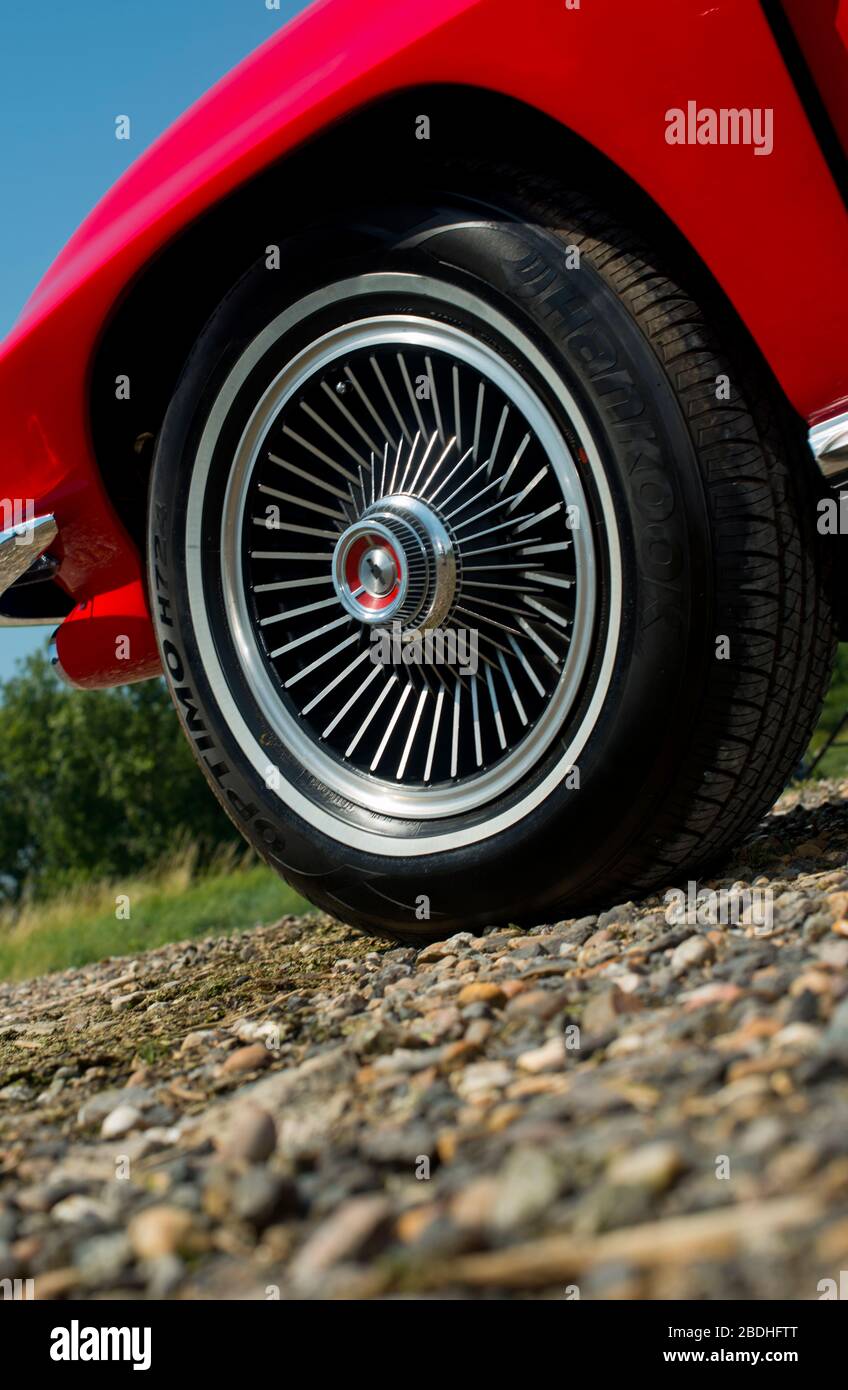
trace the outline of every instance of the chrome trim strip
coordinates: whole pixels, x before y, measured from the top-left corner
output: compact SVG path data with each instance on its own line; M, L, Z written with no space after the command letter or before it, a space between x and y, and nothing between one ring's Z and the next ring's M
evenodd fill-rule
M55 627L57 622L62 620L56 617L58 616L35 618L19 618L9 617L0 612L0 629L24 627L29 628L39 626L49 627L50 626Z
M49 546L59 533L54 516L48 515L23 522L19 527L0 532L0 597L4 594L16 580L26 573L33 563Z
M848 411L811 429L809 433L810 446L823 476L828 479L836 477L848 471Z

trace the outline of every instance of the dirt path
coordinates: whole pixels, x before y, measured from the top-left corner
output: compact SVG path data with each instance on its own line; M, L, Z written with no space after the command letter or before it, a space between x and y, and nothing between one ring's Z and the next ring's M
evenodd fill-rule
M659 897L521 934L506 926L416 951L370 940L325 919L312 926L289 919L236 936L178 945L0 989L0 1278L32 1278L36 1297L321 1297L427 1293L600 1298L816 1298L848 1265L848 782L785 797L720 878L698 886L729 890L731 923L686 923Z

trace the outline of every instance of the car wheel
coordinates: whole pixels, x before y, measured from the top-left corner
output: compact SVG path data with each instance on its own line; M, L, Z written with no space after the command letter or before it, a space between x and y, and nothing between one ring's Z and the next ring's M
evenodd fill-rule
M443 202L375 210L272 247L216 310L187 364L160 433L150 493L150 595L164 667L182 722L208 780L244 835L291 884L327 911L367 929L419 940L494 922L530 923L663 885L712 861L767 810L804 748L821 703L833 656L832 624L814 526L814 484L803 432L767 375L633 236L584 200L537 194L518 207Z

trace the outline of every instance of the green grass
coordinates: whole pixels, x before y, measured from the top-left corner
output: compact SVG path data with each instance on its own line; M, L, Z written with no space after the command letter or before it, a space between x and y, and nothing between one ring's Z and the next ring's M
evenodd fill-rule
M829 734L833 732L848 709L848 644L840 644L831 684L821 717L810 744L805 760L808 765L825 742ZM825 778L840 778L848 776L848 723L838 736L840 741L826 753L813 774L814 779Z
M202 874L195 873L191 855L129 883L101 883L78 888L44 903L30 903L20 911L0 913L0 978L19 979L78 966L110 956L128 955L176 941L249 928L261 922L272 922L284 915L306 913L314 910L270 870L251 859L229 855ZM129 898L129 919L116 918L116 901L121 894Z

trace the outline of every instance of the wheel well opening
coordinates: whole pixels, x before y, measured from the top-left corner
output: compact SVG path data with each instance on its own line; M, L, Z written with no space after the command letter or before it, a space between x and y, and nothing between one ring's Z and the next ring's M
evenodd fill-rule
M292 234L377 200L387 203L433 191L486 194L495 186L500 169L509 180L508 192L517 193L515 174L528 181L556 178L564 191L581 192L614 209L616 216L661 250L670 268L696 295L700 289L758 358L758 349L709 272L676 227L639 186L595 148L550 117L518 101L484 89L462 86L436 86L405 90L360 109L319 134L239 188L200 217L145 265L113 309L94 355L90 377L90 413L94 451L107 492L127 530L143 553L148 484L155 440L185 362L206 321L235 282L267 249ZM121 399L115 388L118 376L130 378L130 398ZM422 114L429 119L428 139L417 138Z

